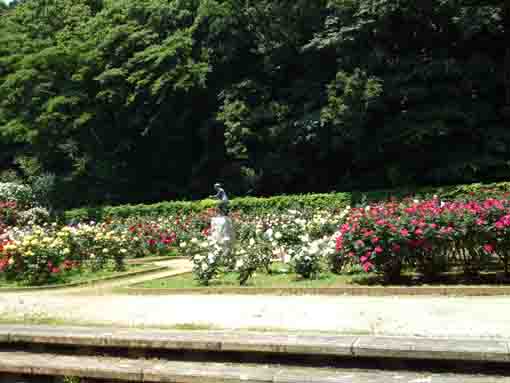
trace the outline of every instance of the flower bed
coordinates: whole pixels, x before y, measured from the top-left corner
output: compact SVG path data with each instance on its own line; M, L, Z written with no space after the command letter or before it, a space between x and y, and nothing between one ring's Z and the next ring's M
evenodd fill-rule
M158 226L156 222L150 223L145 222L134 225L130 222L109 222L99 224L93 223L64 226L59 226L55 224L35 225L23 227L9 227L5 230L4 237L0 242L0 277L9 282L21 283L27 285L43 285L67 281L72 276L78 273L97 273L111 269L118 272L124 271L126 267L125 262L127 257L143 257L149 255L158 256L164 254L172 254L171 250L175 248L175 234L169 234Z
M162 269L153 265L147 264L127 264L123 271L116 270L114 264L108 264L101 270L97 271L93 271L89 268L85 267L79 268L74 268L63 272L48 281L48 285L43 285L43 287L47 286L72 285L107 280L114 278L122 277L147 271L148 272ZM33 287L22 280L5 279L5 275L2 277L0 273L0 289L6 288L7 289Z
M476 276L497 258L507 277L510 251L510 202L505 199L487 199L483 201L453 202L441 202L435 199L424 201L416 201L390 202L370 205L364 208L353 209L342 226L336 240L337 257L346 257L362 265L365 271L375 271L383 274L389 283L398 280L402 266L413 267L429 279L433 279L440 272L455 266L461 267L466 274Z
M466 276L476 281L481 272L495 269L508 275L510 258L510 202L495 190L485 190L471 198L446 202L433 198L422 201L408 199L366 204L354 208L333 206L328 209L321 204L320 208L282 209L263 211L256 209L245 212L235 211L231 214L237 237L232 249L227 251L225 244L216 242L210 234L210 222L215 213L214 208L156 218L135 217L108 219L103 222L74 223L69 225L21 223L17 201L7 201L0 206L0 276L9 280L20 281L32 285L51 283L73 269L99 271L109 264L122 271L126 257L158 256L172 254L188 256L193 263L193 276L200 285L207 286L226 275L234 275L240 285L248 284L255 273L271 273L271 265L276 261L286 263L296 279L319 279L330 273L340 274L350 270L359 270L380 276L383 283L398 283L403 270L416 276L423 281L434 281L445 271L462 272Z
M171 219L127 219L107 220L101 223L85 222L66 225L60 225L55 222L50 224L50 216L47 210L38 205L29 186L12 183L0 183L0 279L5 284L19 284L32 286L63 283L83 276L114 272L121 272L126 269L125 260L128 257L158 256L176 254L176 232L178 225Z

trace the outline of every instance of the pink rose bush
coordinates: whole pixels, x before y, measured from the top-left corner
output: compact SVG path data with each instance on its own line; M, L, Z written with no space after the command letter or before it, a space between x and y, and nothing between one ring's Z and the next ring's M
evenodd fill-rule
M361 265L366 272L374 271L383 274L388 282L398 279L403 265L414 267L427 277L432 277L444 267L455 265L461 266L467 274L477 274L494 255L500 258L508 274L508 263L510 251L510 202L505 199L491 199L481 201L453 202L440 202L436 199L421 201L406 200L401 202L394 201L372 204L366 207L352 209L341 226L336 238L337 257L345 257Z

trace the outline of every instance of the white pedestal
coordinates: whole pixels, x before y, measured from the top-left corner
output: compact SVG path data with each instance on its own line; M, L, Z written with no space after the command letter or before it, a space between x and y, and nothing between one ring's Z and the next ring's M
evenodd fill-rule
M221 217L213 217L211 221L211 236L217 243L222 244L229 248L231 248L235 239L235 234L233 226L232 221L229 217L219 216Z

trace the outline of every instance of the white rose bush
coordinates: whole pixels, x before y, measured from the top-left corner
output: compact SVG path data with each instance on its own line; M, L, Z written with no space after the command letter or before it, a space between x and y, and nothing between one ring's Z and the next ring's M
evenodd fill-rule
M221 279L223 275L233 272L237 273L237 278L240 285L245 285L254 274L259 271L268 274L272 274L272 264L276 262L288 264L290 270L296 274L298 278L307 279L319 278L326 269L338 270L338 266L329 264L333 261L337 262L335 231L348 210L337 213L322 211L304 211L291 210L279 214L257 215L241 217L234 217L234 222L237 238L230 252L225 250L225 246L212 238L206 222L196 236L189 240L181 247L181 251L189 255L194 264L193 273L198 283L205 286L210 285L214 279Z

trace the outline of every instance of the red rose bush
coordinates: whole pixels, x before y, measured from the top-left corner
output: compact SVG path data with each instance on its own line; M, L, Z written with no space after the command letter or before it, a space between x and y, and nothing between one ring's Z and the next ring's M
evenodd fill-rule
M336 237L336 256L346 258L361 265L366 272L374 271L382 274L389 283L397 280L404 265L415 268L426 277L432 277L449 265L460 265L467 274L475 274L481 271L493 255L500 258L508 274L508 262L510 254L510 202L505 199L487 199L483 201L451 202L441 202L435 199L425 201L407 200L400 202L393 201L369 205L365 207L352 209L342 225Z

